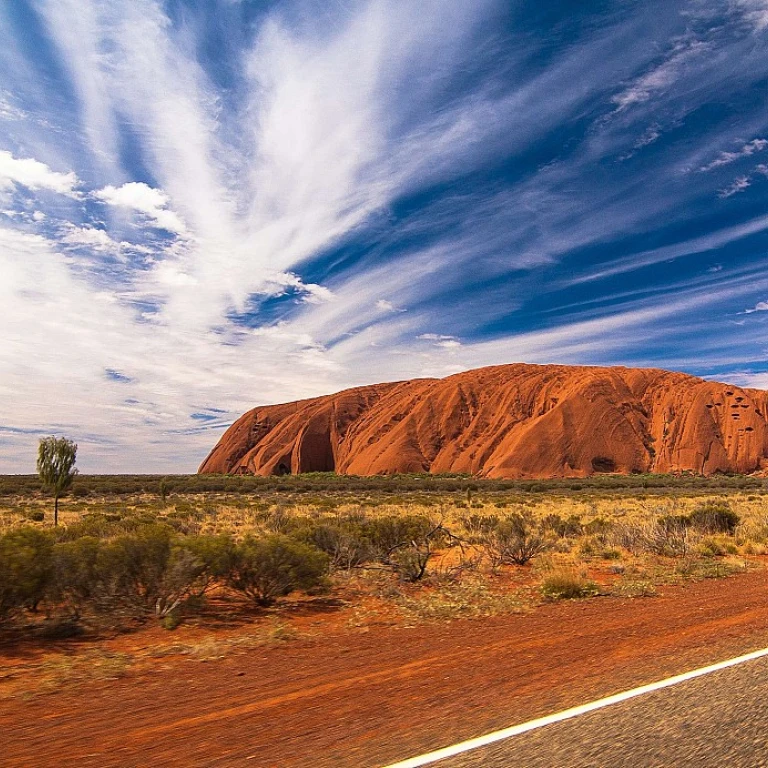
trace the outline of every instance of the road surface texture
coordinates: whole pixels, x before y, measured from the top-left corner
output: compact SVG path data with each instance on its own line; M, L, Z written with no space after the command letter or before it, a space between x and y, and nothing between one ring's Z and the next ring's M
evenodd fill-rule
M527 614L408 627L373 627L369 632L351 631L252 650L207 663L184 657L161 659L156 669L132 673L115 680L101 680L25 700L0 700L0 766L131 768L141 766L234 766L338 768L376 768L638 686L768 646L768 570L754 570L740 576L664 588L658 597L637 599L600 598L547 605ZM764 671L762 664L702 680L679 691L662 693L649 711L664 712L664 723L692 714L682 691L694 691L696 701L734 693L725 683ZM753 727L755 687L741 681L738 690L750 698L749 704L724 703L723 717L729 721L736 713L743 734ZM697 727L689 736L722 749L734 725ZM566 726L586 734L616 715L608 712ZM619 725L611 741L631 742L637 729L625 730ZM543 731L527 738L551 741L550 732ZM668 725L674 742L679 725ZM629 715L632 726L641 715Z
M647 768L702 768L726 766L733 768L760 768L768 766L768 660L762 659L724 670L560 723L555 724L467 754L435 763L436 768L507 768L519 765L528 768L591 768L627 766Z

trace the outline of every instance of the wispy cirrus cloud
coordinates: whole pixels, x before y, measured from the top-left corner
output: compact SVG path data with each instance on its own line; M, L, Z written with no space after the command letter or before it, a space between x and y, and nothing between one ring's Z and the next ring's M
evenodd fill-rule
M743 15L746 20L753 25L758 32L768 28L768 2L765 0L729 0L733 10Z
M709 44L704 41L686 38L675 40L671 50L662 61L628 84L626 88L614 96L612 100L618 113L630 108L635 105L649 101L657 93L670 89L689 65L709 49Z
M83 468L142 471L191 470L226 424L251 405L293 399L378 380L451 373L474 365L506 362L675 363L702 373L721 365L729 352L742 375L763 354L760 263L767 226L757 203L761 164L740 174L731 194L722 175L731 164L757 161L768 131L763 110L743 107L768 74L758 5L728 2L695 17L685 1L577 9L552 27L528 7L493 0L328 2L280 0L270 5L147 0L19 0L20 13L0 6L0 78L9 97L0 103L0 186L4 212L0 234L0 294L7 318L0 358L0 402L15 403L1 412L0 468L22 472L34 463L34 434L65 431L81 441Z
M734 152L722 152L713 160L700 168L700 171L705 172L730 164L742 158L751 156L768 148L768 140L761 138L756 138L746 143L738 150Z
M748 176L739 176L732 183L718 192L718 195L722 200L744 191L750 187L751 183Z

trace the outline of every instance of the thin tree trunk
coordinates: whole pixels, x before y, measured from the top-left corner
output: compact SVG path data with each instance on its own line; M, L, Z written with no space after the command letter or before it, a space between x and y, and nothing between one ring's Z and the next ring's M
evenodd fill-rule
M54 517L54 526L57 527L58 523L58 507L59 499L58 495L55 496Z

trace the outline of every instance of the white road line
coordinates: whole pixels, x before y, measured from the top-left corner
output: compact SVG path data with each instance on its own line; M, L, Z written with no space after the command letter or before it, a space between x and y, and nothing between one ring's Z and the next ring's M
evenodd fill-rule
M750 653L620 693L498 731L429 753L389 765L384 768L417 768L505 740L530 731L570 719L637 697L682 683L702 676L757 659L768 656L768 647Z

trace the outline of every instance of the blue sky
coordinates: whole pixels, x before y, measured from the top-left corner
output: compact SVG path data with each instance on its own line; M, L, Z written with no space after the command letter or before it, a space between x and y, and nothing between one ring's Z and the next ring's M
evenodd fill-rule
M768 206L768 0L604 0L537 3L509 0L167 0L17 0L0 4L0 299L4 324L0 356L0 472L31 472L39 436L55 432L78 440L81 471L146 472L193 471L230 421L250 407L327 393L352 385L422 376L441 376L483 365L516 362L658 366L768 389Z

